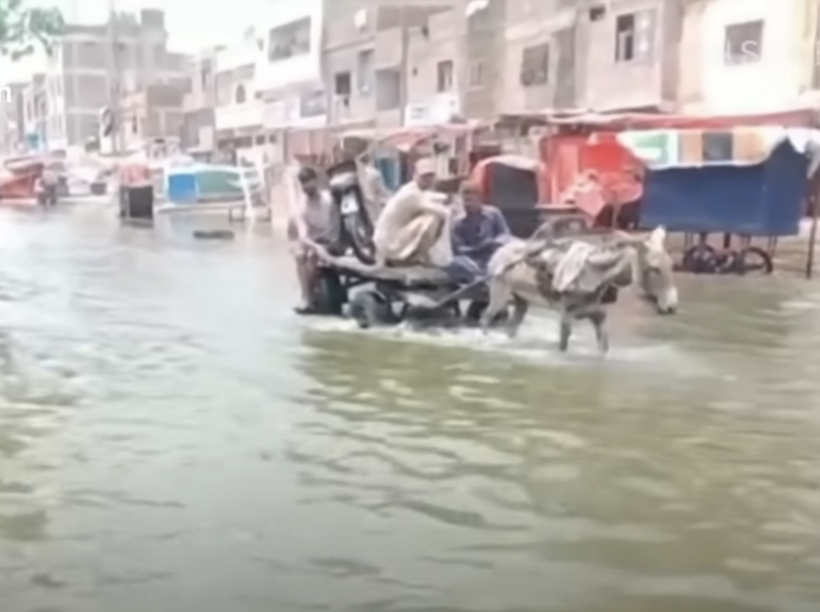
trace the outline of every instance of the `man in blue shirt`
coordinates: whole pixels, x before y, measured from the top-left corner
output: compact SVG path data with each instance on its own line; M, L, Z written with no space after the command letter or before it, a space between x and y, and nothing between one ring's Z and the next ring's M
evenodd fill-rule
M480 187L474 183L463 184L461 192L464 214L454 222L452 239L454 254L454 259L446 270L454 282L467 284L476 280L486 273L487 264L496 249L510 237L510 231L502 214L497 208L484 204Z

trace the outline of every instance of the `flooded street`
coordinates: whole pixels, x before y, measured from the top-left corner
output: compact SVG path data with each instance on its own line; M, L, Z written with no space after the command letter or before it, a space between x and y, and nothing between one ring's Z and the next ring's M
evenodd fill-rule
M604 362L596 357L590 328L579 326L569 357L556 355L554 321L532 320L517 342L468 332L421 336L394 330L361 332L340 321L298 319L290 313L297 291L285 247L259 231L231 242L195 242L188 228L119 228L111 211L79 208L50 215L0 212L0 601L3 612L817 612L820 595L820 285L799 279L680 278L682 313L673 318L654 317L632 302L623 304L613 323L612 353Z

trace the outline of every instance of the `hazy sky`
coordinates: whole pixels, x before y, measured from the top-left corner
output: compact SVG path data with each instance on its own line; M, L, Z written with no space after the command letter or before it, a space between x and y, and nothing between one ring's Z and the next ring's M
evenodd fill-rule
M254 24L253 16L259 6L265 4L266 0L166 0L162 1L126 0L113 0L115 10L126 12L146 7L160 8L165 11L167 27L169 31L171 49L179 51L192 51L210 45L227 42L240 36L244 29ZM30 0L32 4L47 6L59 6L68 22L103 23L111 7L111 0ZM37 68L43 59L34 58L13 65L4 60L0 60L0 84L26 77L33 69Z

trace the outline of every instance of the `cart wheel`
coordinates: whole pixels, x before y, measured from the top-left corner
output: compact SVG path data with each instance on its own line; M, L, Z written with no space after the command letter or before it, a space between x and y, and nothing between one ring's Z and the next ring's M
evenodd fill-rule
M715 273L720 274L738 274L741 263L741 253L733 249L728 249L716 253L715 258Z
M395 322L395 317L392 312L389 302L378 292L374 290L361 290L350 300L350 315L357 323L360 329L367 329L374 326L385 325L390 324Z
M767 275L773 273L773 261L769 254L761 248L752 246L743 249L738 253L736 269L737 273L743 275L753 273Z
M682 266L683 270L699 274L703 273L708 274L713 274L717 271L718 259L716 250L712 247L706 244L700 244L691 247L685 251L682 262Z

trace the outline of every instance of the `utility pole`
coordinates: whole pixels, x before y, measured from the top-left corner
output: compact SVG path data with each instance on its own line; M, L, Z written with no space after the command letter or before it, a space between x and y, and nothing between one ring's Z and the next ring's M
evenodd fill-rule
M116 0L109 0L108 30L111 58L109 66L110 71L108 76L109 94L109 108L113 124L110 136L111 140L112 153L119 153L120 149L121 123L120 101L121 89L119 58L119 46L116 7Z

